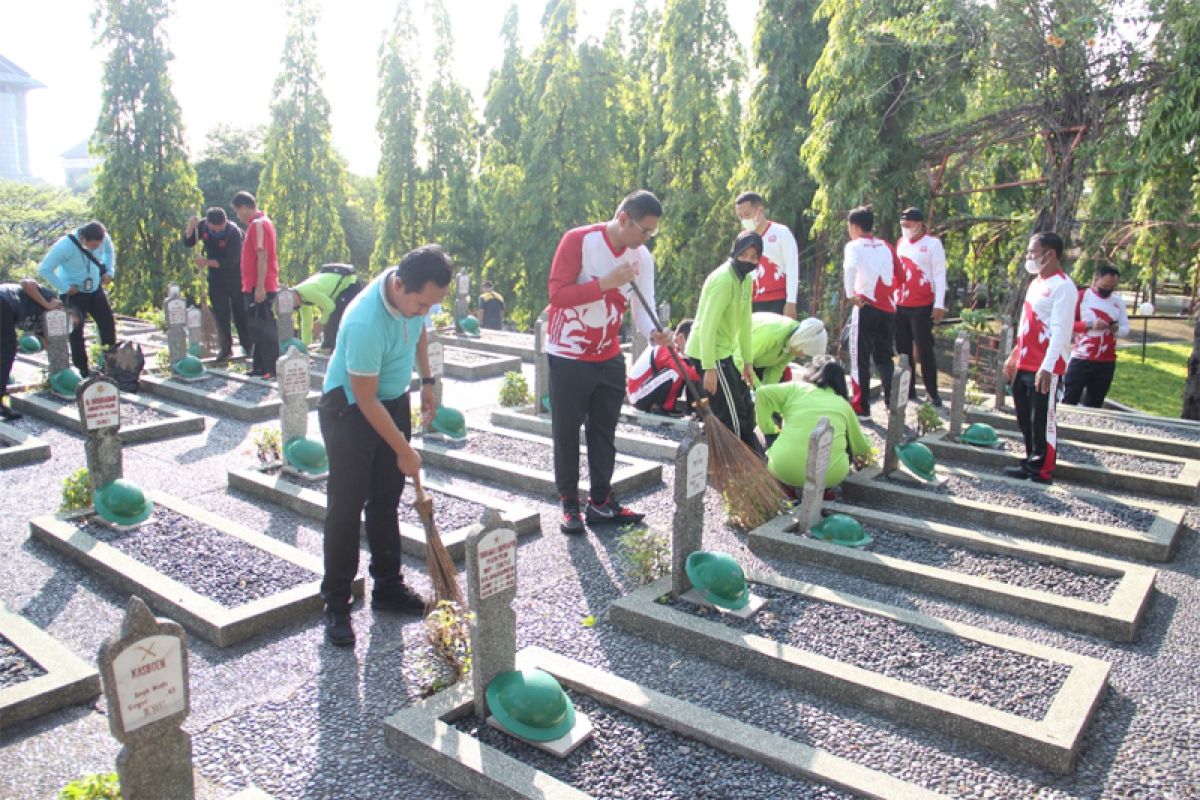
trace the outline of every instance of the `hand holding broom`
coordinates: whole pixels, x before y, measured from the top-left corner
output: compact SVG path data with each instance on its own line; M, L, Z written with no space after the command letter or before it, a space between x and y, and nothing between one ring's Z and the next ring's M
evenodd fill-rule
M457 571L453 561L442 541L434 520L433 502L424 491L419 472L412 477L415 494L414 506L422 521L426 536L426 563L435 594L435 602L450 601L461 607L465 605L457 580Z

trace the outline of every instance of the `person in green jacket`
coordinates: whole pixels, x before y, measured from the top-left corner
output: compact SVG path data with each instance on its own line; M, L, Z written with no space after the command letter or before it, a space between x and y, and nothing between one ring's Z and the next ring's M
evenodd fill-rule
M757 379L756 384L772 384L790 380L791 366L796 359L806 356L813 357L826 353L827 335L823 324L819 318L810 317L801 321L774 312L754 312L751 318L752 361Z
M763 453L762 446L755 431L754 402L749 391L754 378L751 333L751 308L753 281L746 278L755 271L763 246L762 239L756 231L741 231L732 246L729 260L712 271L703 284L692 330L685 347L685 354L702 375L703 390L710 398L711 411L756 453ZM735 363L734 354L740 355L742 363L740 372Z
M322 346L330 352L334 349L342 315L352 299L361 291L362 285L357 276L353 266L345 264L328 264L321 267L318 273L292 288L295 306L299 311L301 340L307 346L312 345L314 319L318 319L324 330Z
M767 452L768 470L787 487L803 487L807 466L809 437L822 416L827 417L834 431L829 463L826 471L825 486L827 490L839 484L850 472L851 456L857 461L869 455L871 447L849 402L844 369L838 361L829 361L807 374L805 383L793 382L761 386L755 395L757 420L764 432L773 434L777 431L773 415L778 414L783 420L782 429Z

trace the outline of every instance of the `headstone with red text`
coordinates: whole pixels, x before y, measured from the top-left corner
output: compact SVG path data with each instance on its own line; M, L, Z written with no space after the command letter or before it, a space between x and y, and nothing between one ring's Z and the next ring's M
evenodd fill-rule
M282 343L295 338L295 328L292 314L295 310L295 294L290 289L281 289L277 294L275 300L276 321L278 341Z
M76 390L76 404L85 435L85 457L93 489L105 486L123 476L122 443L119 436L121 399L118 385L114 380L100 373L93 373L91 377L80 383Z
M489 509L483 515L480 529L469 535L466 542L466 568L469 610L475 615L469 626L472 660L471 672L476 715L483 721L487 718L486 688L496 675L515 669L516 617L512 604L516 594L517 534L495 510Z
M307 396L310 390L309 375L309 357L297 348L289 348L287 353L278 358L276 365L276 372L281 400L280 420L282 443L307 435L308 411Z
M168 295L164 303L164 314L167 325L167 339L169 363L175 365L188 354L187 349L187 309L186 302L179 292L179 286L171 285L168 291Z
M684 568L688 557L693 552L703 549L704 502L709 466L709 450L698 424L693 422L677 450L675 465L674 501L675 510L672 522L672 596L678 598L693 588Z

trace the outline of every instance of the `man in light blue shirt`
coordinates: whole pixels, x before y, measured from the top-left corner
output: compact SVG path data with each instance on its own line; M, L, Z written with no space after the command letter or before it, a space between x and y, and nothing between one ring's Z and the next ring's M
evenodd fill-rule
M39 266L39 275L59 292L67 306L78 310L81 323L70 333L69 342L73 363L83 377L89 376L87 352L84 342L84 319L89 315L96 323L101 341L107 351L116 344L115 322L105 289L115 277L115 250L104 226L99 221L92 221L77 230L62 237L51 247Z
M428 421L436 410L424 322L431 306L444 299L451 277L452 262L439 245L427 245L407 253L398 267L388 268L357 295L344 313L318 407L318 418L328 457L327 508L324 525L324 573L321 590L325 603L325 637L335 646L350 646L356 641L350 617L351 587L359 566L359 517L363 518L371 556L369 570L373 580L372 605L375 609L422 613L426 601L406 587L400 572L401 541L397 513L406 477L418 476L422 460L407 442L411 436L411 416L408 392L414 364L422 378L421 403L423 417Z

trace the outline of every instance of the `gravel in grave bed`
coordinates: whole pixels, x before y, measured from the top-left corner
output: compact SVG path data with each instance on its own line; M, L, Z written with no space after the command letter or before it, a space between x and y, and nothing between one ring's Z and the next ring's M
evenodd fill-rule
M1126 504L1114 499L1090 498L1052 491L1047 487L1034 483L1011 485L986 479L948 474L938 487L887 478L881 480L960 499L985 503L1000 509L1010 508L1057 516L1063 519L1141 531L1149 530L1156 516L1153 512Z
M566 690L577 710L588 715L593 728L592 738L564 759L559 759L479 721L473 714L450 723L458 730L526 764L595 797L631 800L664 800L678 798L713 800L728 798L755 799L847 798L851 796L799 778L784 775L754 762L741 759L608 706L583 693Z
M0 689L5 689L23 682L46 675L46 671L0 634Z
M227 608L233 608L292 588L320 577L315 573L246 543L206 524L158 505L149 521L132 530L119 531L89 517L80 527L83 532L173 579Z
M1098 467L1159 477L1177 478L1183 470L1183 464L1178 462L1169 462L1147 457L1104 451L1060 442L1058 446L1058 456L1063 460L1076 465ZM1001 436L1001 447L996 449L1007 452L1021 458L1025 456L1024 442Z
M1070 666L909 625L850 608L813 600L768 585L750 584L751 592L770 601L750 619L744 620L679 599L670 605L694 616L715 620L736 629L922 687L1036 721L1043 718L1070 671Z
M121 427L129 427L134 425L151 423L173 418L172 415L160 412L150 407L122 398L120 405ZM63 398L51 393L47 392L36 395L41 399L56 403L64 407L70 406L74 410L76 406L76 401Z
M1142 436L1168 439L1186 442L1200 443L1200 430L1192 430L1182 427L1167 425L1157 425L1150 421L1134 422L1102 414L1080 413L1073 413L1069 407L1059 404L1056 408L1057 419L1060 424L1105 430ZM998 412L1010 417L1015 416L1015 410L1007 406Z
M1111 598L1119 582L1119 577L1098 574L1022 557L971 549L958 545L936 541L896 531L887 531L871 526L863 526L874 540L862 550L883 556L888 556L978 577L991 579L1022 588L1039 590L1090 602L1104 604Z
M216 376L210 376L201 380L192 382L170 379L173 384L189 388L217 398L239 400L250 403L257 403L274 398L275 394L273 387L247 381L242 381Z
M444 362L451 362L466 365L475 365L491 363L500 359L509 358L508 356L495 355L491 355L472 350L457 348L446 348L444 351Z
M430 438L430 442L444 448L461 454L483 456L512 465L516 469L530 469L554 474L553 447L535 442L485 431L472 431L466 439L457 440L446 437ZM581 452L579 466L581 478L587 476L587 458ZM617 468L621 465L618 455Z

